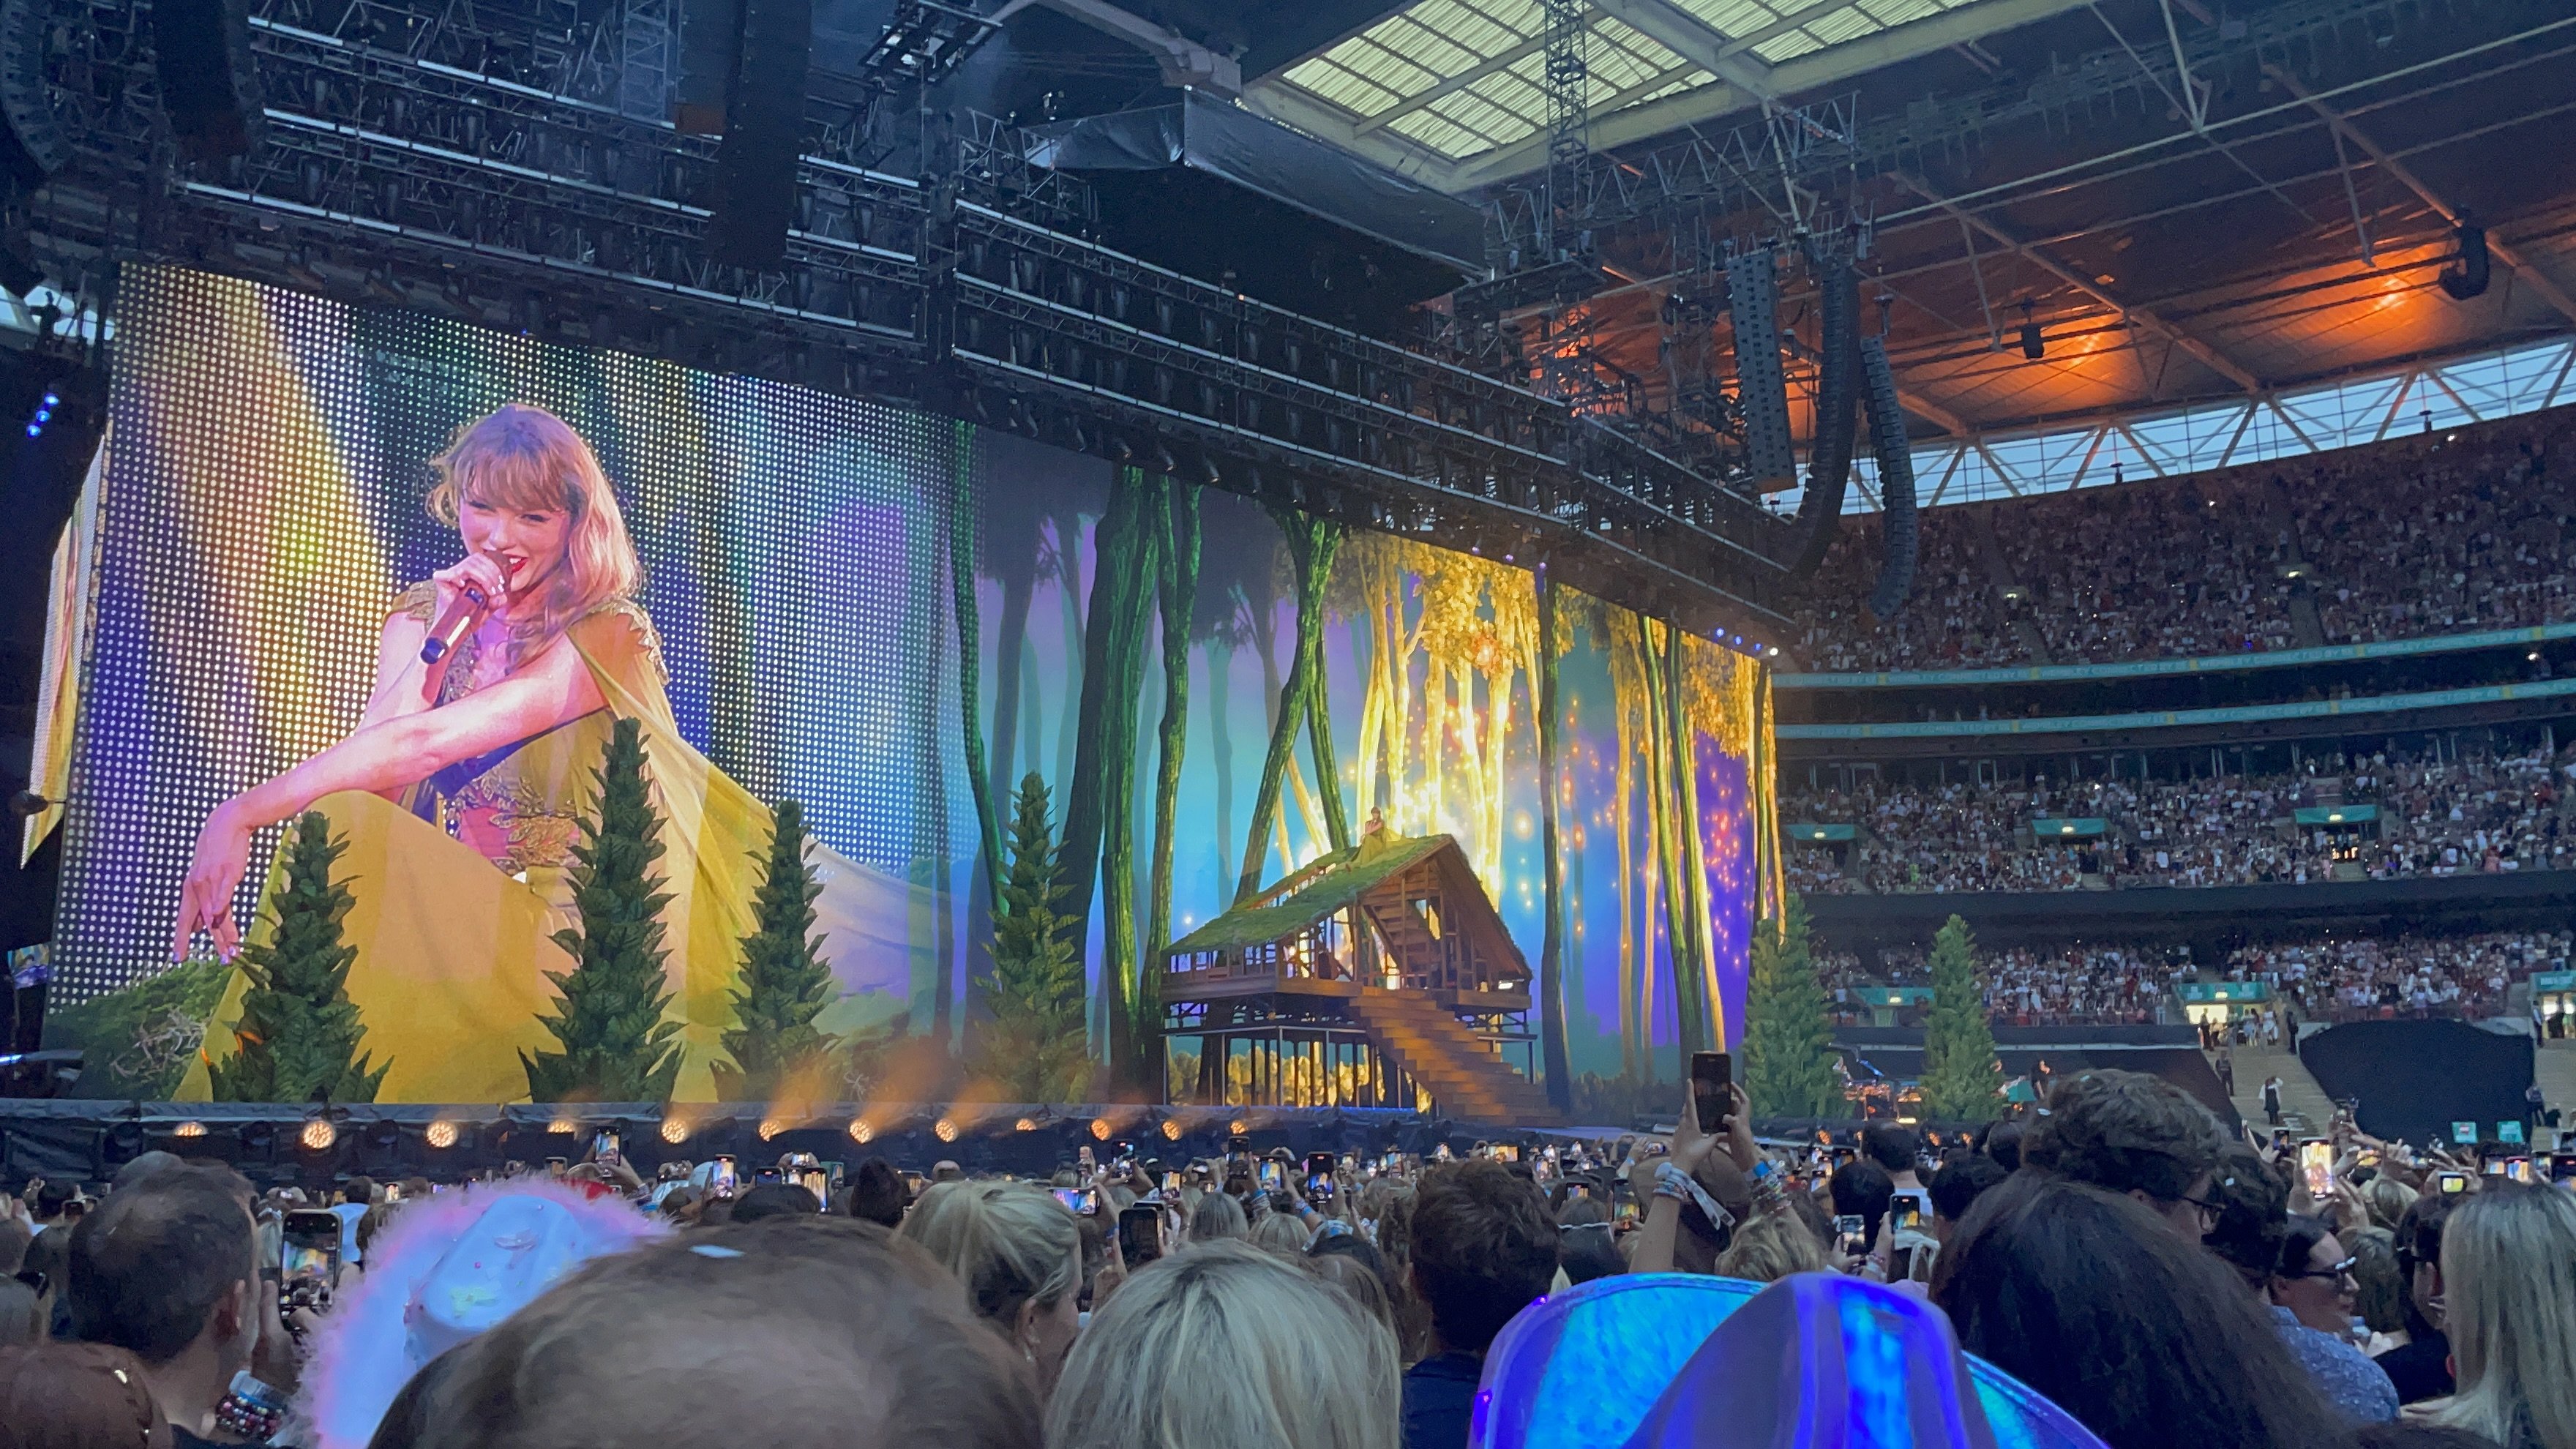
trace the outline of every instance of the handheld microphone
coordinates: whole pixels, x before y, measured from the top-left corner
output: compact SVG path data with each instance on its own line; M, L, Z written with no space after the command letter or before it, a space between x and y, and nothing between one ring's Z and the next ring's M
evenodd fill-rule
M489 598L477 587L470 584L462 586L461 596L435 621L421 649L420 658L424 664L435 664L471 634L480 624L489 607Z

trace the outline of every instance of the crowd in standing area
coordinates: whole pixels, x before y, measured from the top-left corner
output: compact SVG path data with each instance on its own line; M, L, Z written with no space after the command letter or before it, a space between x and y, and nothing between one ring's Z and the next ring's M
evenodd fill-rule
M2312 601L2324 643L2369 642L2567 621L2576 617L2576 494L2565 477L2576 425L2565 408L2456 433L2413 437L2310 457L1923 512L1916 595L1893 620L1876 621L1865 608L1882 545L1874 516L1853 517L1796 611L1799 663L1820 672L1940 669L2218 655L2299 647L2296 598Z
M1910 1420L1905 1442L1940 1449L2004 1442L2156 1449L2183 1442L2246 1449L2576 1449L2576 1193L2514 1182L2335 1123L2327 1172L2224 1133L2204 1108L2159 1078L2096 1070L2046 1084L2044 1108L1938 1144L1889 1121L1834 1139L1759 1141L1740 1087L1704 1131L1688 1097L1669 1132L1574 1132L1430 1153L1248 1151L1184 1163L1085 1158L1041 1182L871 1161L835 1188L799 1153L743 1184L727 1159L641 1176L609 1149L557 1174L379 1185L363 1177L261 1191L230 1167L146 1152L104 1184L32 1182L0 1212L0 1444L12 1449L184 1449L207 1444L403 1449L602 1449L644 1440L1007 1449L1503 1449L1553 1442L1647 1445L1842 1442ZM1698 1344L1642 1353L1629 1320L1711 1323L1695 1275L1739 1305ZM2001 1371L2029 1395L1965 1393L1968 1375ZM1731 1388L1757 1378L1786 1392L1750 1400Z

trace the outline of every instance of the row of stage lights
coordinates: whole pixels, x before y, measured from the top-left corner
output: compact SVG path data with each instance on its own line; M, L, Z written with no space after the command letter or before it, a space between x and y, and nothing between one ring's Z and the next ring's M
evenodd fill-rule
M57 392L49 390L43 396L26 427L26 436L31 439L39 438L62 402Z
M329 1152L338 1142L339 1128L327 1115L306 1117L298 1130L297 1143L308 1152ZM460 1123L446 1118L431 1121L424 1130L423 1143L435 1151L457 1147L462 1137ZM702 1125L685 1117L670 1117L659 1123L658 1134L664 1143L675 1146L685 1145ZM821 1122L764 1119L756 1130L761 1141L769 1141L786 1132L819 1127ZM849 1121L845 1130L852 1141L864 1145L873 1141L885 1127L861 1117ZM955 1117L940 1116L930 1129L941 1142L955 1142L965 1129ZM188 1120L177 1123L169 1135L179 1139L202 1139L210 1133L204 1121ZM1107 1142L1121 1129L1110 1117L1091 1118L1087 1131L1097 1140ZM568 1117L551 1120L544 1129L548 1135L578 1136L584 1123ZM1170 1117L1158 1125L1165 1139L1177 1142L1186 1131L1180 1119ZM1033 1132L1048 1124L1037 1118L1022 1116L1013 1122L1015 1132ZM1237 1118L1226 1125L1231 1136L1250 1133L1251 1123Z

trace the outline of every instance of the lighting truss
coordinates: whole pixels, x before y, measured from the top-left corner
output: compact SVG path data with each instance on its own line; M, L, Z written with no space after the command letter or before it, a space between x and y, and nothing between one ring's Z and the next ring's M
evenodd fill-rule
M181 262L365 303L436 310L482 323L948 412L1363 525L1554 569L1563 584L1700 629L1771 630L1783 526L1738 489L1729 452L1701 448L1687 461L1567 405L1428 354L1362 336L1109 251L1082 238L1089 200L1067 179L1027 168L1020 139L981 118L932 143L945 172L917 181L858 163L892 145L860 95L814 98L785 265L758 272L709 262L703 242L716 141L675 132L647 82L620 72L625 57L667 58L667 0L579 11L551 0L524 0L524 9L361 0L322 16L310 0L259 0L252 38L266 104L261 145L218 170L178 168L160 115L140 0L59 0L78 39L56 59L55 92L84 155L53 189L37 225L52 261L68 270L116 257Z

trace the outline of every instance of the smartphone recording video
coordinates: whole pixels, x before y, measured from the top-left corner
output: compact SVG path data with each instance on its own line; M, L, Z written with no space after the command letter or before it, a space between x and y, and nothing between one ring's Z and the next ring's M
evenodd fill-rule
M1890 1233L1927 1233L1930 1213L1928 1194L1913 1189L1895 1192L1891 1200L1890 1215Z
M1275 1160L1265 1159L1259 1163L1258 1180L1262 1192L1273 1192L1285 1190L1285 1166Z
M2310 1138L2302 1141L2299 1148L2299 1166L2311 1197L2322 1199L2333 1191L2335 1179L2333 1170L2334 1150L2332 1143L2323 1138Z
M1864 1218L1858 1215L1843 1215L1835 1218L1836 1250L1840 1256L1856 1257L1866 1252L1869 1246L1869 1232Z
M1121 1210L1118 1220L1118 1240L1125 1261L1131 1268L1163 1256L1161 1208L1151 1204L1137 1204Z
M324 1209L293 1209L283 1216L281 1238L281 1308L327 1309L339 1273L343 1226L338 1216Z
M1703 1134L1719 1133L1732 1111L1731 1088L1731 1057L1725 1052L1694 1052L1690 1061L1691 1090L1697 1124Z

